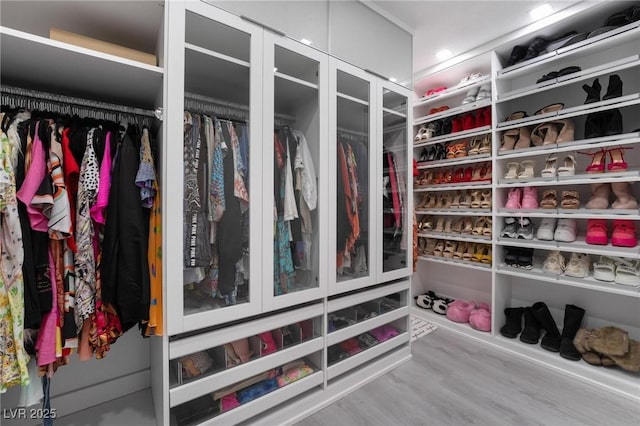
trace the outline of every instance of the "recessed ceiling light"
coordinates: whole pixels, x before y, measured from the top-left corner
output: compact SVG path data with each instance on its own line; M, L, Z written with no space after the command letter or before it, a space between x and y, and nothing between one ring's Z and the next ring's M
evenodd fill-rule
M306 45L311 45L312 43L312 41L305 38L303 38L299 41L302 41L300 42Z
M538 20L548 16L552 14L554 11L553 7L550 4L546 3L535 8L530 11L529 10L529 14L533 20Z
M452 57L453 55L451 51L447 49L442 49L436 53L436 56L438 59L443 61Z
M388 79L390 80L389 81L393 82L394 83L398 82L397 81L397 79L393 77L392 77Z

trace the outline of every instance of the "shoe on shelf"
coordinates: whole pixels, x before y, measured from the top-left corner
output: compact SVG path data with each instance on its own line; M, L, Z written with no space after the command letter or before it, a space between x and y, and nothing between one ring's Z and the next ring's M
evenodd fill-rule
M468 154L470 156L475 155L479 155L480 153L479 151L482 139L481 137L477 136L471 139L469 143L469 147Z
M447 314L446 313L447 318L454 322L461 323L468 323L470 314L474 310L476 306L474 302L465 301L460 299L457 299L448 305Z
M587 98L585 100L584 104L594 103L595 102L599 102L600 100L601 86L599 82L598 78L596 78L591 86L585 83L582 87L587 94Z
M501 327L500 332L501 335L507 338L516 338L522 330L522 319L524 308L519 307L517 308L505 308L504 312L506 319L506 323Z
M622 259L616 268L615 283L623 285L632 286L640 286L640 260L636 259L630 260Z
M572 190L567 191L562 191L562 198L560 206L564 209L578 209L580 206L579 195L578 191Z
M426 245L423 252L424 255L429 255L433 256L436 248L437 242L438 240L430 238L428 238L426 242Z
M462 105L463 105L472 103L477 101L476 100L480 89L477 85L476 87L470 88L467 92L464 99L463 98Z
M476 330L488 332L491 331L491 310L489 306L485 303L481 303L472 311L469 317L469 323L472 328Z
M560 143L569 142L574 140L575 130L575 122L571 119L563 119L561 120L557 120L552 123L558 126L558 134L555 143L559 144Z
M456 251L458 242L456 241L452 241L449 240L445 241L445 248L443 252L443 257L446 258L452 258L455 251Z
M534 226L530 219L526 217L518 219L519 225L518 229L516 233L516 238L521 239L532 240L534 235Z
M513 149L525 149L531 147L532 140L531 137L531 130L527 127L522 127L518 129L518 139Z
M611 243L613 246L622 247L635 247L637 244L636 230L635 221L631 220L613 220L613 230L612 234Z
M491 99L491 83L487 83L482 85L481 85L478 92L476 97L475 100L477 102L484 100Z
M559 251L550 251L548 255L543 264L543 271L557 275L561 275L565 270L565 259Z
M519 164L520 163L514 162L511 162L507 163L507 171L504 176L504 179L514 179L518 178Z
M490 190L484 190L480 193L481 197L480 207L485 209L490 208L492 203L491 199L492 195L492 191Z
M605 118L603 119L604 125L604 136L610 136L620 134L623 132L623 124L622 115L619 109L614 109L610 110L601 112Z
M606 100L622 96L623 83L619 75L615 74L611 74L609 80L607 91L601 100Z
M592 195L586 205L586 209L607 209L609 206L609 200L610 188L611 184L607 183L592 183L591 186L591 191Z
M525 187L523 191L522 204L522 209L538 209L539 206L537 188L529 186L531 187Z
M587 244L596 245L606 245L609 243L608 236L608 231L607 224L606 220L602 219L589 219L587 222L587 229L586 236L585 240Z
M523 311L524 317L524 327L520 335L520 339L523 343L532 344L538 344L541 334L541 330L540 326L534 316L531 307L525 307Z
M434 301L439 298L433 291L428 291L427 293L415 296L414 299L416 301L416 305L424 309L432 309Z
M577 238L577 223L575 219L565 218L567 219L559 219L557 226L554 233L554 240L560 242L574 242Z
M509 151L514 149L515 145L519 138L520 131L517 129L511 129L502 133L501 144L500 149L499 147L499 152Z
M576 159L574 154L569 154L564 157L562 164L557 170L557 176L571 176L575 175L576 163Z
M522 269L529 270L533 269L533 258L534 248L520 248L518 254L517 263L517 267Z
M573 361L580 361L582 357L580 352L576 348L573 343L573 341L579 329L585 313L584 309L572 304L567 304L565 307L565 313L563 323L563 327L561 335L560 356Z
M543 192L543 195L540 203L540 207L544 209L553 209L557 208L557 192L554 188Z
M505 255L504 258L505 265L515 268L519 267L518 266L517 262L519 254L521 249L518 247L505 247L504 250Z
M517 174L517 178L522 179L534 178L535 173L534 169L536 164L534 160L525 160L520 163L520 165L521 171Z
M537 302L532 307L532 311L537 321L546 332L541 342L541 347L549 351L556 352L560 352L561 340L561 335L553 318L547 306L544 302Z
M633 149L630 147L615 147L607 150L610 160L607 166L607 170L612 172L621 171L626 171L628 168L628 163L624 159L624 155L623 151L627 149Z
M616 259L606 256L600 256L599 260L593 263L593 278L600 281L609 282L615 282Z
M550 241L554 240L554 231L556 227L557 219L554 217L550 217L548 218L544 218L541 222L538 228L536 236L537 240Z
M444 240L437 240L436 243L436 245L434 249L434 256L441 257L443 257L444 247L445 249L445 244Z
M558 133L559 128L557 124L550 122L545 122L535 127L531 133L531 141L534 146L540 146L547 145L556 144Z
M512 217L508 217L504 219L504 221L505 225L500 234L500 237L505 238L516 238L517 234L517 230L518 226L517 227L516 219Z
M541 177L555 177L556 175L557 158L556 154L551 154L546 158L545 162L545 166L543 170L541 172Z
M636 199L631 195L630 188L630 184L627 182L611 182L611 188L617 199L612 203L611 207L614 209L630 209L634 210L638 208L638 203Z
M592 157L591 164L587 166L586 171L588 173L602 173L605 171L606 151L603 149L592 153L590 152L579 152L582 154L588 155Z
M487 134L482 138L478 151L479 154L491 154L492 150L492 139L491 134ZM491 124L490 122L489 125Z
M517 209L521 209L522 193L522 188L512 188L509 192L507 201L505 205L506 209L516 210Z
M591 263L590 257L588 254L584 254L573 252L571 255L570 259L565 268L564 275L570 277L581 278L585 278L589 276Z
M449 303L453 302L453 299L451 299L444 297L440 297L433 300L432 310L436 313L437 313L441 315L446 315Z

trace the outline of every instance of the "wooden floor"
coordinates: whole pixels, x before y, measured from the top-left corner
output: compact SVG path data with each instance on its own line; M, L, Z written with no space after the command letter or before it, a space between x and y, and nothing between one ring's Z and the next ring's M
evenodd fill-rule
M314 426L327 425L336 426L465 425L526 425L565 426L572 425L623 426L640 424L640 407L638 403L589 386L582 382L556 373L517 357L502 353L481 343L446 330L439 329L412 344L412 360L299 423L296 426Z

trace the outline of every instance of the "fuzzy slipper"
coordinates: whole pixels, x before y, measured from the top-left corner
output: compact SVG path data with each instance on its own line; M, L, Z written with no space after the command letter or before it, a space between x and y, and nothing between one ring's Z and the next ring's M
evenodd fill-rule
M592 351L609 356L615 355L622 356L626 354L629 350L629 337L626 331L616 327L610 326L597 329L580 329L574 339L574 345L579 352L583 353L588 351Z
M582 358L588 363L592 365L610 367L616 365L614 361L610 358L605 355L602 355L595 352L586 352L582 354Z
M453 299L443 298L439 298L435 299L433 304L432 309L434 312L442 315L446 315L447 313L449 303L453 302Z
M633 340L629 340L629 351L625 354L621 356L613 355L609 355L609 356L617 366L627 371L635 372L636 373L640 372L640 342Z
M428 291L427 293L416 296L415 297L416 305L424 309L432 309L434 301L434 300L440 298L432 291Z

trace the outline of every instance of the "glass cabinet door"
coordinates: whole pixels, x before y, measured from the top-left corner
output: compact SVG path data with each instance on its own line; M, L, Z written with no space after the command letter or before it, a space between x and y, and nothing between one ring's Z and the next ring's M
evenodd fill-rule
M259 232L260 226L260 187L259 164L261 156L261 93L259 81L262 69L260 51L262 43L262 29L244 22L239 18L202 3L191 2L172 28L171 43L177 43L174 38L182 27L184 37L175 50L183 55L180 63L175 56L169 59L170 68L182 68L179 73L170 70L168 96L173 94L168 115L172 126L180 126L180 133L170 126L166 163L170 178L180 182L168 193L171 198L167 204L168 231L173 236L166 248L168 297L170 334L192 330L256 314L261 311L260 282L251 274L260 270ZM176 109L181 97L181 110Z
M381 180L377 180L381 191L378 196L380 204L378 210L380 219L378 232L380 245L380 257L377 263L380 282L410 275L413 244L412 218L409 214L412 210L410 195L412 181L410 175L409 129L411 121L410 92L394 84L379 80L378 89L378 110L379 116L378 129L381 140L378 153Z
M325 294L326 246L326 200L327 140L327 103L328 59L325 54L293 40L265 32L264 55L264 117L264 164L265 176L263 196L267 207L263 213L264 238L263 247L264 276L274 279L264 279L263 296L265 309L275 309L319 298Z
M375 283L375 269L371 261L375 242L371 232L376 203L370 183L374 181L375 156L372 152L375 116L372 111L372 101L375 95L375 77L351 65L331 57L330 62L330 167L329 165L331 187L330 196L331 211L330 216L331 220L330 251L333 255L329 260L335 267L329 282L329 294L336 294L364 287Z

